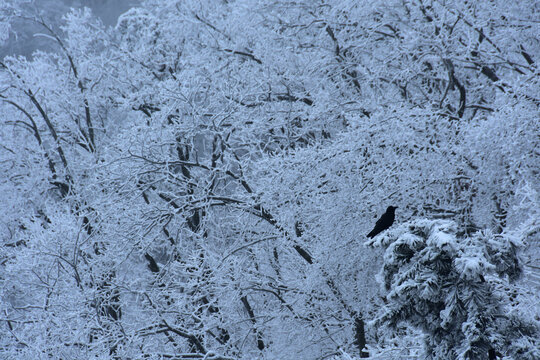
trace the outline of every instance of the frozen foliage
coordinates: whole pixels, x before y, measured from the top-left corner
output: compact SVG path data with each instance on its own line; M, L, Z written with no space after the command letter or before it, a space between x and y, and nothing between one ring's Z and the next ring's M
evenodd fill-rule
M35 14L47 23L50 28L57 29L61 25L63 16L73 8L91 7L98 17L106 24L114 24L120 14L139 3L139 0L0 0L0 58L13 54L30 56L37 49L52 51L56 46L48 39L41 26L28 20Z
M356 1L344 0L252 1L148 0L122 14L113 28L106 25L87 8L66 12L58 29L33 5L39 1L0 1L2 27L17 21L36 27L53 51L37 51L31 57L7 56L0 63L0 357L11 359L70 358L225 359L309 359L368 356L379 358L417 357L421 348L414 327L399 328L399 336L381 335L368 323L383 304L375 278L382 261L381 249L364 248L365 237L388 206L398 206L394 225L374 238L385 242L399 228L408 244L434 250L427 255L464 251L448 261L459 281L465 284L470 305L491 290L495 296L465 310L451 307L439 323L451 329L467 326L451 336L462 345L459 354L492 345L500 354L515 354L533 347L511 335L538 316L539 172L539 82L538 1ZM497 317L499 332L475 335L476 329L491 330L491 317L478 328L467 320L482 317L475 306L485 310L488 317L506 309L503 299L510 301L509 322ZM422 273L417 295L432 299L448 290L437 288L439 272ZM399 224L424 218L437 220L440 230L430 236L406 232ZM514 262L517 242L509 234L525 242L524 264ZM394 293L408 290L406 280L389 290ZM402 261L399 253L386 255L389 262Z
M376 326L382 325L396 331L403 322L422 330L425 336L425 356L429 359L487 359L490 352L511 359L538 359L540 355L540 330L537 324L526 319L523 315L510 312L506 300L510 280L516 280L522 273L516 253L517 247L521 244L514 239L484 231L476 233L469 237L457 236L457 227L454 222L442 220L417 220L406 223L376 240L372 240L367 244L386 247L381 278L386 293L385 304L375 322Z

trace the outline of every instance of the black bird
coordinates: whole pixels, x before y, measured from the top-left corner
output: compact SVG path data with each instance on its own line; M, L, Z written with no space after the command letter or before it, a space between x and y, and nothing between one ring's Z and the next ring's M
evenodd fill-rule
M155 260L150 254L146 253L144 255L148 262L147 266L152 272L156 273L160 271L158 266Z
M368 238L372 238L374 237L383 231L387 229L393 224L395 217L395 209L397 209L397 207L392 206L388 206L387 210L386 211L377 221L374 228L367 236Z

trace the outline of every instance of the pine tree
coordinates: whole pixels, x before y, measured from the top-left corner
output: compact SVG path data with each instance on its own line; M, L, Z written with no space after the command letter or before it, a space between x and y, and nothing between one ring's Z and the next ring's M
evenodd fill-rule
M514 238L485 231L479 232L470 237L459 237L455 222L439 220L419 220L405 224L366 244L373 246L381 246L386 249L381 277L386 293L384 306L373 323L385 331L394 331L404 323L422 331L425 336L426 359L486 359L495 357L508 356L514 359L540 359L540 332L538 326L509 311L504 290L510 282L518 279L522 271L517 253L520 242Z

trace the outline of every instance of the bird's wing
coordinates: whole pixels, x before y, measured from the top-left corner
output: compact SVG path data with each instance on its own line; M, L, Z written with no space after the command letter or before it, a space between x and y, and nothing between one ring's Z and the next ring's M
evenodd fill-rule
M375 228L379 228L383 226L386 220L386 216L385 215L387 214L384 214L376 221Z

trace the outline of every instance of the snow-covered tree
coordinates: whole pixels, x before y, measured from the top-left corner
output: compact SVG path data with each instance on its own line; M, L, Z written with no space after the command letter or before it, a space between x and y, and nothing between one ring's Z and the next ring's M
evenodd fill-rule
M516 359L537 359L540 355L540 330L537 324L511 311L507 303L509 282L517 279L522 271L516 251L521 244L517 239L483 230L468 237L458 236L457 223L444 220L417 220L406 223L367 243L373 246L381 246L385 248L383 268L380 277L385 289L384 306L374 323L395 332L404 323L420 329L425 337L425 356L429 359L493 359L501 357Z
M374 343L373 330L364 324L379 301L375 279L379 251L362 247L362 239L386 205L398 205L397 223L421 217L454 219L463 237L485 227L500 235L519 229L533 254L539 208L534 192L538 189L538 102L536 3L432 1L252 1L148 0L122 14L115 27L107 27L88 10L72 10L64 16L59 29L21 2L3 1L1 21L26 21L36 26L55 51L37 51L30 57L6 57L0 61L0 192L4 211L0 211L1 324L8 335L0 337L0 355L15 358L63 357L310 358L359 354L365 343Z

